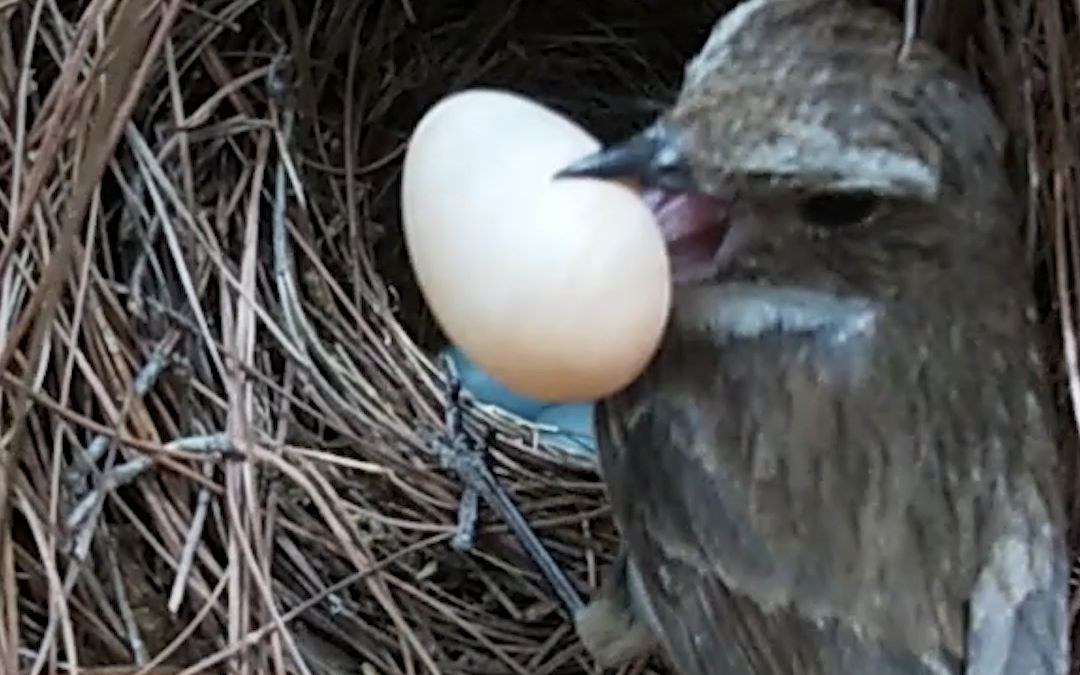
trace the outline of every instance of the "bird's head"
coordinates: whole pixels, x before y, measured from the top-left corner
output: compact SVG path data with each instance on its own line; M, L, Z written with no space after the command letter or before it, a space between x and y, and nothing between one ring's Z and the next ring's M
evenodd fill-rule
M669 245L676 282L727 294L733 330L798 329L841 316L891 304L910 305L942 297L941 284L977 285L964 275L992 274L998 258L1014 250L1000 241L1016 234L1003 227L1008 200L1002 165L1004 133L990 106L966 75L930 46L917 42L902 58L903 26L894 16L851 0L748 0L719 20L701 52L688 63L680 94L673 106L645 131L569 166L561 175L636 181L657 211Z

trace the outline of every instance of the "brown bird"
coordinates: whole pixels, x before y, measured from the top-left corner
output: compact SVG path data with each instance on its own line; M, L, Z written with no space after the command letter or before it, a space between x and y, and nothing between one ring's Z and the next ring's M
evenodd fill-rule
M601 467L626 550L600 594L578 618L579 634L600 660L610 664L638 652L655 636L681 675L955 675L1054 675L1066 673L1066 556L1048 387L1037 349L1031 287L1019 233L1020 217L1003 168L1004 129L968 75L925 43L903 50L904 29L894 16L851 0L749 0L719 20L702 51L689 63L677 102L648 130L569 167L560 175L637 181L650 189L671 247L677 280L674 311L660 351L639 381L599 406L597 428Z

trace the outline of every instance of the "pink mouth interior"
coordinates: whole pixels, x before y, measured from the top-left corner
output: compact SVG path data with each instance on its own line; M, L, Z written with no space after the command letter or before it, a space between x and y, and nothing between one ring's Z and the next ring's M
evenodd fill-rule
M671 261L673 279L677 284L701 280L716 273L718 252L728 231L728 202L709 196L649 188L644 193L644 199L657 216L668 250Z

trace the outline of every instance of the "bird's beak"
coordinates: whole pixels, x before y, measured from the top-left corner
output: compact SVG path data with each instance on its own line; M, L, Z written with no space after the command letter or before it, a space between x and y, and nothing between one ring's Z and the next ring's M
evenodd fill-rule
M699 188L691 168L676 136L660 125L655 125L625 141L612 145L577 161L557 173L556 178L580 177L616 180L620 179L634 181L645 187L658 188L675 192L698 192Z

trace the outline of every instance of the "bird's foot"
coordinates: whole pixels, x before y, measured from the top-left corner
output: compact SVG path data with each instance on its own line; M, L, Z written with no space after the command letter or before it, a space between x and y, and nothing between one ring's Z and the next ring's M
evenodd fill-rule
M575 616L575 628L579 638L598 665L604 668L613 668L649 653L655 646L656 640L646 621L641 617L631 591L629 573L629 562L624 549L611 566L607 578L592 601Z

